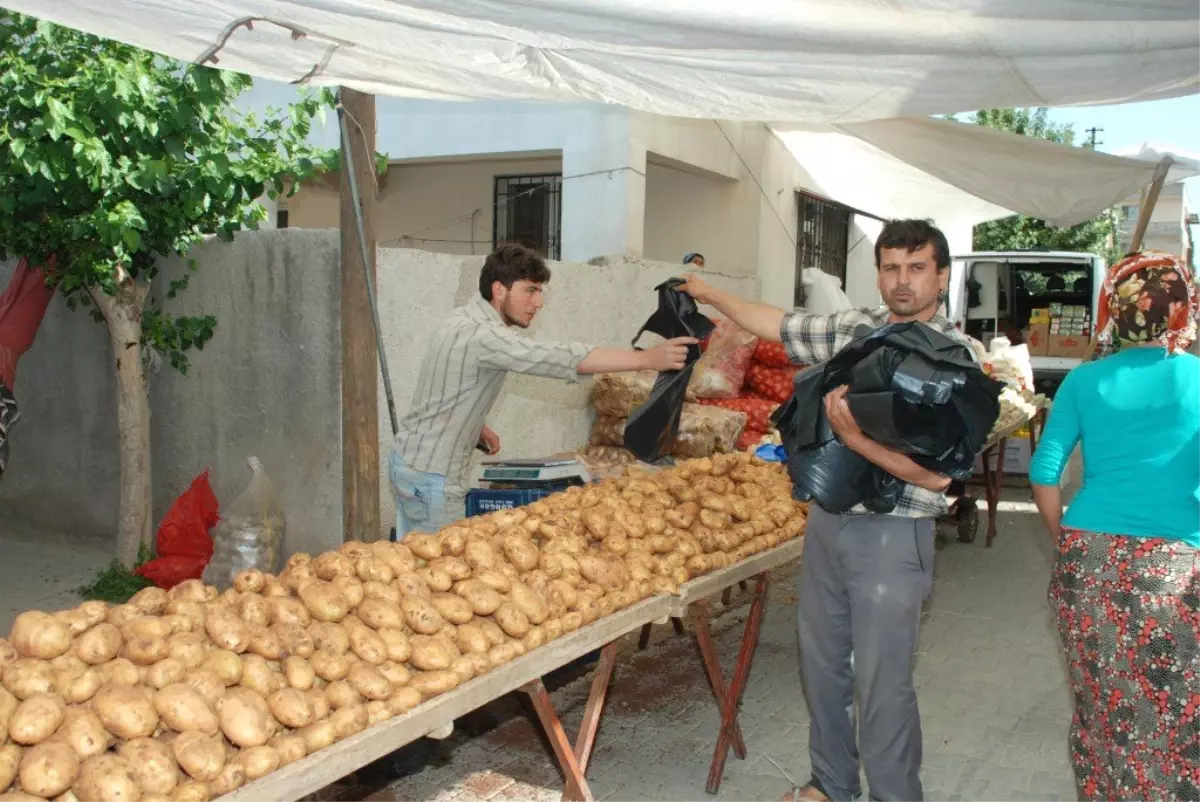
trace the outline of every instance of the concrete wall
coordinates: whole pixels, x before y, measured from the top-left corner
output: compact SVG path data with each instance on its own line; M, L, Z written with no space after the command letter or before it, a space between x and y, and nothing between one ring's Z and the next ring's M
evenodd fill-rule
M337 232L290 229L240 234L232 244L206 243L193 254L201 264L188 291L168 307L185 314L212 313L219 319L215 335L203 351L191 353L191 368L185 377L165 367L151 374L151 390L155 520L206 467L222 505L231 504L249 479L246 457L260 457L288 514L288 549L317 551L339 542L341 530L340 358ZM106 331L82 312L71 312L56 298L31 352L22 360L16 390L25 417L13 433L10 468L0 483L0 537L6 520L111 541L117 510L115 390ZM380 249L379 296L387 351L400 413L406 411L428 331L475 292L481 259L406 249ZM535 337L573 339L600 345L625 346L654 307L653 286L676 272L676 265L633 261L620 257L591 264L554 264L547 305L531 334ZM512 377L489 422L501 435L506 456L536 456L574 448L585 442L590 423L586 383L571 385L540 379ZM712 276L714 283L747 295L754 294L753 279ZM385 453L392 436L381 388L380 409L381 450ZM381 464L384 481L381 510L386 527L396 517ZM178 277L185 268L177 259L164 262L161 282ZM0 282L11 270L0 265Z
M376 206L375 233L380 246L411 247L438 252L464 255L489 253L492 248L494 208L494 178L503 175L562 173L562 159L556 157L541 159L479 159L451 162L393 164L389 168ZM287 201L290 228L337 228L340 218L339 192L323 183L307 185Z

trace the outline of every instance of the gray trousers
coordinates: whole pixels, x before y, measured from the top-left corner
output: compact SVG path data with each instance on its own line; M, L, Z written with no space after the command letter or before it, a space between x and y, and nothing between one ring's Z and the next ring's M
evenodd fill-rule
M831 515L812 505L810 509L798 588L798 620L803 688L811 715L810 754L813 775L834 801L852 800L860 795L859 764L864 763L872 800L922 800L923 794L919 773L922 756L922 737L912 671L922 603L932 588L935 520L881 515ZM855 693L857 689L859 718L856 740Z

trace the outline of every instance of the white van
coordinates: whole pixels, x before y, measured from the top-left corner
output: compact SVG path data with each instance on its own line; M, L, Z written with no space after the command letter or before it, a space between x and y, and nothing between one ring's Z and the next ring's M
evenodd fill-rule
M988 344L993 337L1003 334L1015 343L1022 342L1030 323L1030 312L1037 309L1086 308L1083 325L1094 325L1102 282L1108 270L1105 259L1095 254L1039 250L964 253L953 258L947 305L948 316L966 333ZM1065 375L1084 360L1084 355L1058 356L1037 355L1030 358L1038 391L1052 393Z

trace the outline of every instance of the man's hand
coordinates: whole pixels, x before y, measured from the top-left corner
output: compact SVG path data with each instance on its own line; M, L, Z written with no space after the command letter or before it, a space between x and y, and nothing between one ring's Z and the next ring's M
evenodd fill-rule
M844 384L825 396L824 401L826 418L829 422L834 433L845 446L856 453L860 453L860 448L866 437L855 420L845 399L849 388Z
M485 425L480 433L479 443L483 445L487 454L492 455L498 454L500 450L500 438L495 432Z
M656 347L643 352L646 360L646 368L658 372L681 370L686 364L688 352L688 346L698 344L698 340L691 337L681 337L667 340Z
M704 304L711 304L712 299L715 292L714 288L706 282L695 275L690 273L683 276L685 283L677 287L678 290L687 293L698 302Z

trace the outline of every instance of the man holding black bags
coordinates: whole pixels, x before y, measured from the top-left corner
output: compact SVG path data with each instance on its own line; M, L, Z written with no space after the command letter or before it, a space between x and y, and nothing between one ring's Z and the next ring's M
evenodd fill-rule
M811 716L810 743L812 779L787 797L800 800L852 800L860 797L859 763L864 763L872 800L920 800L923 796L919 775L922 753L921 731L912 671L921 605L932 588L935 519L946 512L945 492L951 480L864 436L845 399L847 387L840 387L824 397L825 416L841 444L905 484L890 514L870 514L861 506L838 516L811 504L799 585L798 617L803 685ZM918 321L959 342L967 342L939 311L950 276L950 253L945 235L928 221L900 220L886 223L875 244L878 288L887 308L842 310L831 315L814 315L747 301L713 288L692 275L681 288L701 303L711 305L747 331L767 341L782 342L794 364L826 363L855 338L863 325L877 330L891 323ZM861 739L856 739L855 690L858 689Z

